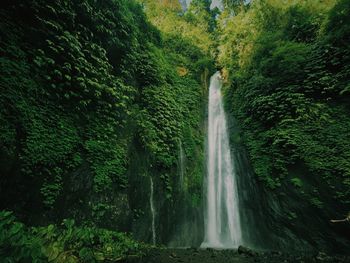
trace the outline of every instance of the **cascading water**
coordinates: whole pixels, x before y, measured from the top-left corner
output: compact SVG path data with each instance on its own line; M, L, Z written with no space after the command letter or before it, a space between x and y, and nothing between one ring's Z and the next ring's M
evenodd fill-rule
M205 232L205 237L201 247L228 248L237 248L242 242L242 237L239 213L238 202L237 186L234 169L230 152L229 140L227 132L227 127L221 92L222 83L220 73L218 72L211 76L209 92L208 115L207 161L207 176L205 184L206 190Z
M183 149L181 140L179 140L179 152L178 163L179 171L180 185L181 189L183 189L184 183L184 169L185 157Z
M154 189L152 177L150 177L150 186L151 190L150 197L150 204L152 219L152 223L151 227L152 233L152 242L154 246L156 243L156 239L155 222L155 211L153 197L154 193Z

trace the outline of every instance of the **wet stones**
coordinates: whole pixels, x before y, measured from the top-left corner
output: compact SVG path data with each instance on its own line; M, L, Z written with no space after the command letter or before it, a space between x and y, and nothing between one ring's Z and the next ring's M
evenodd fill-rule
M254 251L247 247L241 246L239 246L237 252L238 250L238 254L242 255L251 256L249 257L254 257L258 255L257 252Z

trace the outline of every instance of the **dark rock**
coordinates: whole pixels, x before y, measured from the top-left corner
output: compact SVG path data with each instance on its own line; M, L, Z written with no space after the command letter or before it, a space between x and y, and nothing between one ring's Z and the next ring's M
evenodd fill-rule
M172 258L177 258L177 255L175 253L171 253L170 256Z
M316 260L320 262L327 262L327 261L331 262L332 260L332 258L327 255L327 254L323 252L319 252L316 257Z
M252 250L249 248L243 246L239 246L238 249L238 254L251 256L253 257L257 256L257 253Z
M271 251L271 255L281 256L284 254L280 251Z
M186 250L191 252L195 254L199 253L199 248L194 247L190 247L186 249Z

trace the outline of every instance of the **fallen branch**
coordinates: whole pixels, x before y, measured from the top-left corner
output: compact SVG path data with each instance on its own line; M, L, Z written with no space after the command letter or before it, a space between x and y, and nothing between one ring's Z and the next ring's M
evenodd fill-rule
M350 222L350 213L349 213L346 218L337 220L332 219L332 220L329 221L332 223L347 222Z

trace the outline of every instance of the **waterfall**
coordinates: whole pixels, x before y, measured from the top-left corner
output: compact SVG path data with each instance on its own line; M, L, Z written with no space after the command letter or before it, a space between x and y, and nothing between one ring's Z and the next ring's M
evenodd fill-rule
M238 203L237 185L234 171L233 162L231 158L229 140L226 121L221 92L222 83L220 73L218 72L211 77L209 91L208 116L207 158L207 177L205 181L206 200L205 219L205 236L201 247L232 248L238 247L242 242L242 236L240 222Z
M179 172L179 176L180 186L182 190L184 186L184 167L185 157L184 152L182 147L182 143L180 139L179 142L179 151L178 162Z
M155 222L155 216L154 199L153 201L154 193L154 189L152 177L150 177L150 204L152 219L152 223L151 227L152 231L152 244L155 245L156 243L156 239Z

